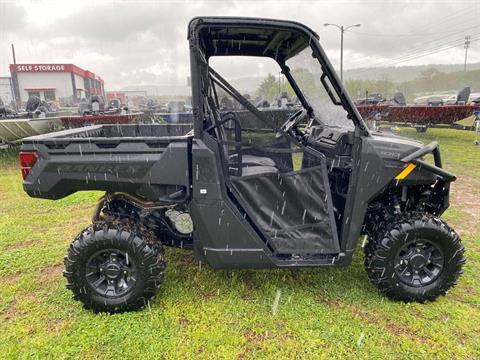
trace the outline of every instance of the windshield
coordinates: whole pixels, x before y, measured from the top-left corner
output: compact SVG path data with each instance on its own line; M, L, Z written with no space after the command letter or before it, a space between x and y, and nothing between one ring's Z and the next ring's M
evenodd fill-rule
M310 105L313 109L317 120L329 126L334 126L352 128L354 127L353 122L347 118L347 111L340 105L335 105L330 98L325 88L322 84L320 79L323 73L321 66L317 59L312 56L312 49L308 47L299 53L286 61L286 64L289 68L292 76L304 95ZM287 91L293 93L293 89L289 86ZM334 90L326 78L326 80L333 92Z

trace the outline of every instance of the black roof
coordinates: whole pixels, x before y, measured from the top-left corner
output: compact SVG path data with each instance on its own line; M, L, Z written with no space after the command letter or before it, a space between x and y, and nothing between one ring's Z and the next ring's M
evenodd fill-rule
M284 59L285 60L293 56L307 47L312 38L318 39L318 35L311 29L299 23L291 21L269 19L234 17L196 17L189 23L189 39L198 38L207 58L211 56L239 55L252 56L261 56Z

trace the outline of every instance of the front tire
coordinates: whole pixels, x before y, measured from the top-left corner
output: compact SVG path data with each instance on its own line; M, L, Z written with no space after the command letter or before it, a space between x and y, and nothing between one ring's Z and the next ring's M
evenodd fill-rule
M111 313L135 310L143 308L147 303L158 291L163 280L166 263L163 250L158 240L146 229L127 221L114 220L106 222L96 222L78 235L70 247L64 261L65 265L64 275L68 280L67 288L73 292L74 299L81 301L86 309L91 309L95 312L107 312Z
M396 223L383 224L377 228L378 233L371 238L365 248L365 265L367 273L372 283L378 287L381 292L391 299L396 300L422 302L435 300L438 296L443 295L455 284L462 273L462 267L465 262L464 248L457 233L441 220L430 215L414 214L402 218Z

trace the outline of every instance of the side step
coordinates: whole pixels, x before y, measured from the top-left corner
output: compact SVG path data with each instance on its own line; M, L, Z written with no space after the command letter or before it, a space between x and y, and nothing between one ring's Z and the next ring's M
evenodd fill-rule
M293 255L283 256L278 256L274 257L275 264L279 267L324 267L344 265L343 264L345 260L346 253L339 253L337 254L319 254L308 256L297 256Z

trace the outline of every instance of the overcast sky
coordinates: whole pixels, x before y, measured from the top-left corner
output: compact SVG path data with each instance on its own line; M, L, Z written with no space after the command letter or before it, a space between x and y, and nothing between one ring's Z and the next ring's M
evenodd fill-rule
M464 57L463 38L469 34L472 40L468 58L470 62L480 62L480 1L367 1L227 1L99 1L10 1L0 0L0 76L9 75L8 64L12 62L10 43L15 44L18 63L73 63L104 77L107 90L115 90L127 85L155 84L185 85L189 69L186 30L188 22L192 17L203 15L252 16L295 20L304 23L314 29L320 36L320 40L334 65L338 67L340 37L339 30L333 27L324 27L323 23L334 23L346 25L360 23L362 27L349 29L345 34L344 68L348 69L371 66L463 63ZM243 74L229 74L234 77Z

